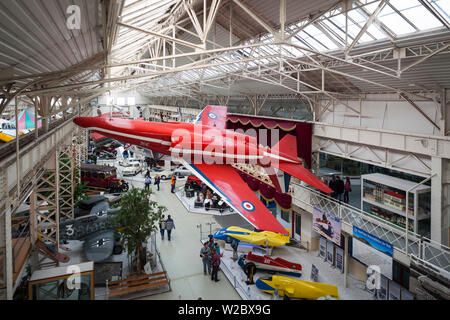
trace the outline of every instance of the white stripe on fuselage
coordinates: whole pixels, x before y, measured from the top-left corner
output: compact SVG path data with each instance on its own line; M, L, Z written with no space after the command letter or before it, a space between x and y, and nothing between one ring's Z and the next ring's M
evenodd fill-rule
M180 149L176 148L170 148L169 151L184 154L197 154L213 156L222 157L229 157L233 158L242 159L257 160L262 159L262 156L252 155L246 155L230 154L217 152L213 152L200 150Z
M223 153L212 152L200 150L171 149L169 150L172 152L177 152L195 154L211 155L225 157L230 157L240 159L258 160L262 159L262 156L254 155L239 155ZM119 132L97 127L88 127L85 129L99 131L112 134L121 136L150 142L157 143L170 146L172 143L164 140L130 134ZM266 152L264 150L264 156L267 156L276 159L294 163L298 163L297 162L275 154Z
M147 137L130 134L105 129L96 127L89 127L85 129L99 131L112 134L121 136L129 138L138 139L150 142L158 143L164 145L171 145L171 142L166 141Z
M265 152L264 151L264 155L270 157L280 160L281 160L294 163L298 163L297 161L291 160L276 154Z

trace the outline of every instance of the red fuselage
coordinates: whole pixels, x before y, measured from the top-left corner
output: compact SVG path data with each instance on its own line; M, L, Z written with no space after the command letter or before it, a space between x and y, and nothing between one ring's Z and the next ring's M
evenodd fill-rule
M162 123L139 120L117 119L110 119L106 117L80 117L73 120L76 124L84 128L97 132L114 139L142 147L160 153L174 157L181 157L193 163L215 163L219 164L248 163L270 166L270 162L276 161L297 164L301 164L300 160L279 151L274 152L269 148L257 144L256 138L229 130L189 123L173 122Z

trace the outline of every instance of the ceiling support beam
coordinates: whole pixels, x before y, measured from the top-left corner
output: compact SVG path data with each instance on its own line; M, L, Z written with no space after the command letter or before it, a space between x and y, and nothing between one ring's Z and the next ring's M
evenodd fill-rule
M402 73L419 64L425 61L435 55L445 50L450 47L450 43L449 43L444 46L432 52L426 56L425 56L413 63L405 67L401 70L400 69L400 73Z
M120 26L128 28L157 37L174 42L178 43L185 46L200 50L205 50L204 46L203 46L196 44L191 43L186 41L174 38L166 35L151 31L142 29L141 28L126 24L120 22L116 23Z
M400 96L406 101L410 103L410 105L411 105L435 127L440 131L440 127L426 114L423 111L420 107L405 94L401 92Z
M251 10L242 3L241 1L237 0L232 0L244 11L253 19L259 24L263 27L271 34L275 37L277 34L275 30L273 29L265 22L260 18Z
M356 37L354 38L352 43L346 48L345 53L346 58L352 49L366 32L367 30L371 25L377 17L386 4L386 0L382 0L374 11L369 17L365 24L361 29Z

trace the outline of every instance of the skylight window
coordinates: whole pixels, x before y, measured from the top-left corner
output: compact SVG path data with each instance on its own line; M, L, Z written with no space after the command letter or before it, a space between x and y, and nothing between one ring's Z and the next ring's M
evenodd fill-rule
M413 26L412 26L397 13L389 7L385 5L385 7L378 16L378 20L384 24L397 35L401 35L409 33L416 31Z
M422 30L435 28L443 26L441 22L436 18L434 17L432 13L425 8L418 2L416 0L412 1L407 1L412 3L410 4L416 3L416 5L406 9L402 11L402 14L415 24L418 28Z

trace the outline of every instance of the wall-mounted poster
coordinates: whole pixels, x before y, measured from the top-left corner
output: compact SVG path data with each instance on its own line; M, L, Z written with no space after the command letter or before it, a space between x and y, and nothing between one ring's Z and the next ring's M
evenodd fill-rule
M338 268L343 274L344 270L344 250L338 247L336 247L335 262L337 270Z
M311 273L311 279L316 282L318 282L318 277L319 271L317 267L313 264L312 266Z
M327 241L327 260L333 267L334 263L334 246L332 242L331 241Z
M380 282L380 287L377 291L377 299L382 300L387 300L388 285L389 281L385 276L381 275Z
M320 239L319 250L319 256L326 260L326 250L327 240L325 238L321 237Z
M392 281L390 281L389 286L389 300L400 300L400 296L401 288L399 285Z
M389 243L363 230L353 226L352 255L355 258L368 266L379 266L381 274L392 280L393 262L393 246Z
M341 222L339 218L332 214L324 211L319 208L314 207L313 212L313 230L338 245L342 244L341 243Z

